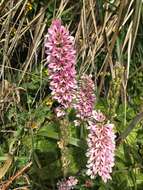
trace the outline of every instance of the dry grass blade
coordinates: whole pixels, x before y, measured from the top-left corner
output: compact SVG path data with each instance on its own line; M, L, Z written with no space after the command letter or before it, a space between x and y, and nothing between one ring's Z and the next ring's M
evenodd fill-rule
M123 23L122 23L120 28L122 28L126 23L129 19L133 13L133 9L132 6L134 2L134 0L130 1L130 3L127 8L126 15L125 14L124 19Z
M137 33L140 20L141 13L142 5L143 2L141 0L137 0L136 3L135 7L135 11L133 19L132 34L133 37L131 47L131 53L132 53L134 46L134 45L136 38Z
M46 26L46 20L44 20L44 14L40 14L42 15L40 16L36 26L33 39L33 43L32 43L30 48L29 49L28 55L25 62L24 66L24 70L20 81L19 83L21 83L21 81L22 81L26 71L27 71L28 67L31 66L32 61L34 54L38 54L36 52L38 47L40 44L42 36ZM43 9L45 8L41 8L40 12L43 12Z
M99 95L101 92L104 81L104 78L106 74L106 72L108 65L108 60L110 65L111 71L113 71L113 66L111 66L111 61L110 61L112 56L112 52L117 38L118 36L119 29L122 18L122 13L125 6L125 2L123 0L120 5L119 11L118 14L118 18L116 26L115 31L111 40L111 43L108 49L108 53L105 59L106 61L107 59L107 63L105 60L105 65L103 71L103 75L102 75L99 87ZM112 77L114 77L114 75L112 72Z
M59 18L60 18L61 15L69 1L70 0L61 0L58 10L56 14L56 17Z
M32 43L28 49L28 53L25 62L25 64L23 64L24 71L20 82L21 82L26 72L30 65L30 69L34 54L36 56L37 49L42 41L43 37L42 36L45 29L46 23L46 19L44 20L45 11L48 6L48 5L45 7L41 7L41 8L37 14L35 15L33 19L29 21L27 18L27 11L26 7L28 0L25 0L23 4L23 1L19 1L18 3L13 3L13 1L8 1L4 9L3 15L1 18L2 21L4 19L0 32L0 36L4 38L0 41L5 44L4 45L3 54L3 62L2 64L0 76L3 77L4 75L4 68L12 68L11 65L11 60L13 60L13 55L17 52L17 48L19 45L21 39L26 34L24 33L29 32L31 36L32 33L31 39ZM34 36L32 39L33 33L33 28L31 31L31 28L34 23L36 27L34 32ZM10 19L15 17L16 19L12 26L12 20ZM5 14L4 14L7 9L7 6L10 11L9 11ZM14 35L12 35L13 31L14 30L15 30ZM25 25L26 21L27 23L25 27ZM12 70L10 71L8 72L12 72ZM5 34L5 39L4 37Z
M0 4L0 8L2 6L5 0L1 0Z
M7 16L12 13L15 9L19 7L24 0L20 0L22 1L18 1L18 3L14 6L11 7L7 13L0 18L0 20L2 20ZM10 1L8 2L13 4L13 1Z
M126 34L122 47L122 52L123 52L129 39L130 34L131 36L132 28L132 23L133 25L132 21L131 21Z
M20 24L19 24L14 36L10 41L10 43L11 43L7 53L7 56L11 56L12 58L13 52L15 49L18 42L19 37L21 30L23 26L24 20L25 22L25 17L22 17Z
M90 6L92 17L95 30L95 34L98 41L98 32L96 20L94 12L95 3L94 5L93 0L90 0L89 4L90 2Z
M37 16L36 14L35 17L29 22L28 23L21 31L20 35L19 35L18 39L22 39L21 38L33 25L40 17L44 14L47 7L46 7L43 9L44 10L38 13L37 12Z
M2 177L4 177L12 163L13 159L13 158L10 154L6 156L8 157L7 158L2 167L0 167L0 179L1 181Z
M6 20L5 31L5 37L6 39L4 43L3 54L3 60L2 67L0 75L0 78L3 77L4 73L4 68L7 58L7 54L9 42L10 34L9 35L10 21L12 12L11 14L11 11ZM10 5L9 9L11 9L13 6L13 2L11 2Z

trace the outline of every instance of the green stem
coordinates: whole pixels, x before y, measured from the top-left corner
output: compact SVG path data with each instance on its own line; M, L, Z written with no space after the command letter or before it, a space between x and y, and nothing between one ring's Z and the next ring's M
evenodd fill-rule
M67 148L69 141L69 134L68 123L66 119L64 119L59 122L60 134L60 141L58 143L61 153L61 159L63 174L64 177L66 177L69 169L69 166L70 162L68 158L69 153L68 146Z

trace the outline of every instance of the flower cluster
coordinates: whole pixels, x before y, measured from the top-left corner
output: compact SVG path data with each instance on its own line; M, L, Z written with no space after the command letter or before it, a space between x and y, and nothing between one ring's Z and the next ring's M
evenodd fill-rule
M106 122L105 117L100 111L93 111L92 121L89 121L89 125L88 127L89 131L88 140L87 138L88 149L86 155L88 157L87 168L87 176L88 174L91 178L95 178L97 174L100 176L101 176L102 180L106 183L108 179L111 179L110 173L112 172L112 168L114 165L115 144L115 136L113 130L114 125L109 123L110 122Z
M102 178L104 182L111 178L110 174L114 165L115 143L115 136L113 130L114 125L107 121L105 117L102 112L98 111L94 111L94 106L96 99L94 92L95 87L93 82L91 76L85 75L82 76L79 82L79 86L77 87L75 66L76 62L76 53L74 47L74 38L70 35L68 30L62 25L60 20L56 19L52 22L50 29L49 27L48 32L45 41L45 45L47 57L47 61L49 70L50 86L52 97L61 105L55 109L58 117L65 115L65 110L69 108L74 107L76 111L77 120L74 122L78 125L81 120L88 122L88 128L89 132L87 140L88 149L86 155L88 159L87 166L87 173L91 178L95 178L97 174ZM78 180L72 176L67 179L68 180L64 179L57 184L59 190L71 190L77 184Z
M79 80L79 85L76 97L76 101L74 107L77 113L77 117L81 119L81 120L85 120L90 118L89 117L93 114L92 113L94 107L94 104L96 99L94 93L94 91L95 87L93 82L91 78L91 76L85 75L84 74L81 78L80 82Z
M75 177L71 176L66 180L66 179L61 181L57 183L58 189L59 190L69 190L73 189L76 184L77 186L78 181Z
M70 107L73 99L74 97L76 87L77 89L76 76L76 72L75 68L76 58L74 46L74 38L70 35L68 30L63 26L62 25L60 20L57 19L52 22L51 26L48 30L48 34L46 35L45 44L48 65L49 71L50 80L51 78L50 84L50 88L52 91L52 95L54 99L58 101L61 105L60 110L59 116L63 115L64 113L61 109L62 108L63 110Z

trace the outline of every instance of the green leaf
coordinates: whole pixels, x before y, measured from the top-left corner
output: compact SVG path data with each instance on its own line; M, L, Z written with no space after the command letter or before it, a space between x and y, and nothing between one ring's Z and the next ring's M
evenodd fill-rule
M37 136L41 136L49 138L56 140L59 140L59 135L57 131L56 133L54 126L51 124L48 125L43 127L38 131ZM83 149L87 148L86 147L86 142L82 140L76 138L70 137L69 144L74 146L79 147Z

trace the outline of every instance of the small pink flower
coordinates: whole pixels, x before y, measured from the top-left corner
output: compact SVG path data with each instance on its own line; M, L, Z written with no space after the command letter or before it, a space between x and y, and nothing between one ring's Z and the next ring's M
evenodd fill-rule
M72 188L73 187L76 185L77 185L78 181L75 177L72 176L71 175L67 181L68 186Z
M52 94L53 98L59 102L64 109L68 108L70 107L72 102L75 95L75 89L77 88L76 75L75 65L76 63L76 53L74 47L74 38L70 35L68 30L62 25L60 20L56 19L57 20L53 20L51 27L48 29L48 33L46 36L45 41L45 45L47 57L47 61L49 70L50 86L51 91L52 89Z
M74 120L74 125L76 126L80 126L80 121L78 120Z
M88 149L86 155L88 159L87 166L87 176L88 174L91 178L95 178L97 174L100 176L101 176L102 180L106 183L108 179L111 179L111 175L110 174L112 171L112 167L114 166L115 146L115 136L113 131L113 127L114 125L109 123L105 123L105 117L102 113L98 111L99 112L92 112L96 115L93 116L93 121L89 123L88 130L89 128L89 134L87 139ZM100 115L102 117L97 117Z
M94 119L99 122L101 122L105 121L106 118L100 110L97 111L93 110L92 115L92 119Z
M75 186L76 184L77 186L78 181L75 177L71 176L66 180L67 179L65 179L57 183L58 189L59 190L70 190L74 188Z
M55 109L57 117L61 117L65 115L65 112L63 108L59 106L60 107L58 107Z

